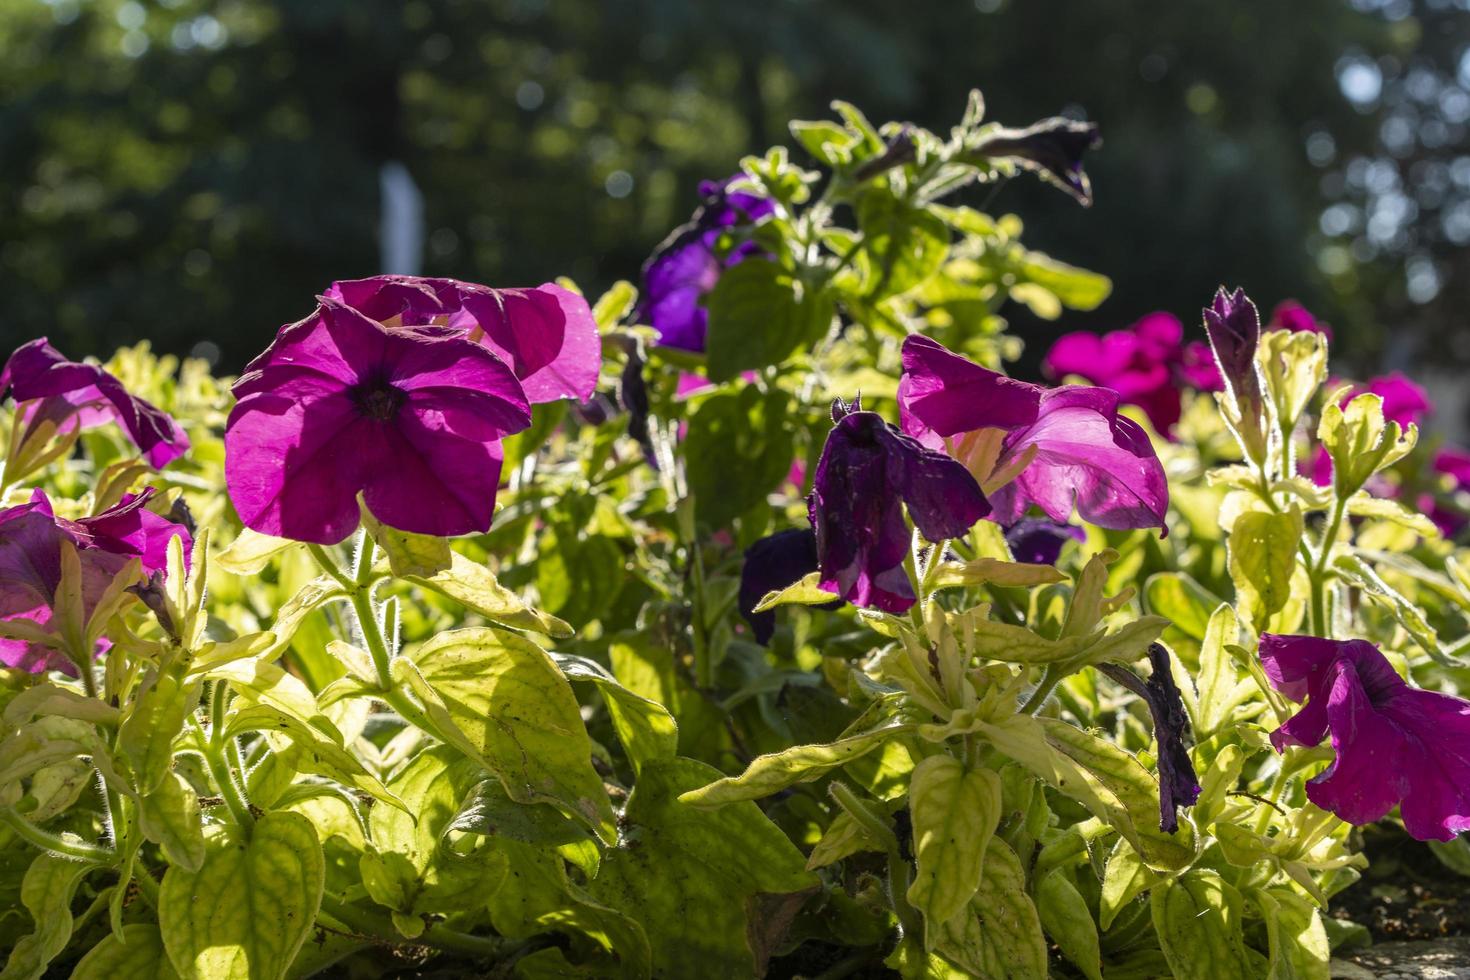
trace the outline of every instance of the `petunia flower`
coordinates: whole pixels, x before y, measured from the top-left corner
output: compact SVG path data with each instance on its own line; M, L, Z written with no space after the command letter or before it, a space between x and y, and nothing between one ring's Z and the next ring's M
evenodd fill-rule
M1074 512L1096 526L1118 529L1164 527L1169 493L1163 469L1143 428L1119 413L1119 393L1105 388L1074 386L1046 389L1005 377L956 354L929 338L913 334L903 342L904 373L897 391L903 430L930 448L944 448L971 467L988 491L994 520L1009 527L1022 519L1031 505L1039 506L1051 520L1065 524Z
M738 596L738 604L742 616L750 626L756 642L767 646L775 628L775 610L754 613L755 608L767 593L787 587L818 569L816 536L811 528L799 528L779 532L758 540L745 551ZM824 609L836 608L840 601L816 607Z
M1331 765L1307 783L1307 796L1315 804L1358 826L1379 820L1398 805L1406 829L1415 839L1448 841L1470 827L1470 701L1408 686L1376 647L1364 640L1336 641L1314 637L1262 634L1260 658L1270 684L1292 701L1306 704L1270 736L1279 752L1289 745L1315 747L1329 734L1335 757Z
M1260 337L1260 322L1256 307L1240 287L1232 292L1221 286L1217 291L1210 306L1203 310L1204 325L1224 382L1243 412L1259 411L1261 406L1260 374L1255 363Z
M145 508L155 491L125 496L118 504L96 516L75 521L57 518L45 493L37 487L28 503L0 510L0 621L23 620L43 628L52 620L54 598L62 577L61 548L67 541L78 550L81 570L83 615L89 617L100 598L132 558L138 559L144 574L160 573L166 568L168 543L174 536L182 537L186 561L193 541L186 528ZM0 637L0 664L37 673L53 668L75 675L75 667L58 649L22 639Z
M1184 327L1178 318L1169 313L1157 312L1147 315L1128 328L1099 336L1089 332L1075 332L1061 336L1044 358L1043 367L1048 376L1059 379L1073 374L1118 392L1124 403L1140 406L1156 431L1165 436L1181 416L1181 391L1187 388L1203 391L1219 391L1223 385L1208 345L1201 341L1183 342Z
M1015 561L1034 564L1055 564L1067 540L1085 541L1086 537L1084 530L1077 526L1048 519L1028 518L1019 521L1005 529L1005 538Z
M855 604L899 613L917 601L902 566L910 548L910 535L903 517L903 504L920 533L933 543L962 535L991 509L974 477L956 461L905 436L875 413L838 401L833 408L834 424L818 461L808 502L810 522L815 532L821 587Z
M719 242L729 229L756 224L774 212L774 201L729 187L743 176L737 175L722 181L703 181L699 187L702 204L689 222L673 231L646 262L643 269L643 286L635 317L656 329L660 345L698 352L704 350L709 314L702 298L714 288L724 270L762 251L756 243L745 240L722 256Z
M553 282L532 288L499 289L452 279L385 275L365 279L334 282L325 295L389 327L442 326L465 333L469 339L482 344L510 365L532 405L566 398L587 401L595 391L601 364L601 341L590 307L583 297Z
M1288 299L1281 302L1273 310L1267 330L1286 330L1292 332L1310 332L1323 334L1329 342L1333 339L1333 330L1327 323L1317 320L1314 315L1297 301Z
M1152 673L1146 683L1131 670L1123 666L1107 664L1099 665L1100 670L1144 699L1149 709L1157 742L1160 797L1160 829L1172 834L1178 830L1178 807L1194 805L1202 790L1183 739L1189 731L1189 723L1180 692L1174 681L1168 649L1155 642L1147 649Z
M262 533L320 544L340 542L354 530L359 520L358 493L377 520L406 532L446 536L489 530L502 461L501 439L530 425L529 403L512 369L493 352L449 328L392 329L337 301L325 300L311 316L282 329L271 346L251 363L234 388L238 401L225 425L226 486L244 524Z
M985 158L1010 160L1020 166L1033 171L1065 191L1086 207L1092 203L1090 182L1083 168L1084 153L1101 145L1097 124L1054 117L1033 124L1023 129L996 128L973 148L974 155Z
M130 394L119 379L97 365L69 361L43 337L17 348L0 371L0 399L8 393L23 409L29 422L44 419L56 422L61 429L71 425L88 428L114 421L120 426L152 466L160 469L189 449L189 438L169 415L147 401Z

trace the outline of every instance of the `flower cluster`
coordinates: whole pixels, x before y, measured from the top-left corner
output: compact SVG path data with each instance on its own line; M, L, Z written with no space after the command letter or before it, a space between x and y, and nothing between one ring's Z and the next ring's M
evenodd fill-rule
M597 329L584 299L557 285L506 291L445 279L385 276L333 284L311 316L282 328L273 344L250 364L233 389L238 400L226 425L226 484L243 523L263 533L326 545L346 538L359 524L359 499L379 521L407 532L447 536L489 530L502 462L501 439L530 425L530 404L562 398L588 399L595 389L601 358Z

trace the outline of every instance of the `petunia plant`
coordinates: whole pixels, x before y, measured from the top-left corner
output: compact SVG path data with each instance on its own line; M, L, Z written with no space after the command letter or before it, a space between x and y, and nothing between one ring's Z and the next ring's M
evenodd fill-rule
M0 976L263 978L428 974L543 977L1330 977L1330 957L1362 932L1327 912L1366 864L1356 826L1397 828L1465 867L1470 703L1460 697L1470 604L1465 453L1417 435L1430 406L1408 379L1329 380L1328 329L1285 301L1265 326L1244 290L1221 289L1195 317L1159 311L1107 336L1067 333L1044 360L1046 384L1008 375L1021 343L1005 322L1016 303L1047 320L1100 304L1109 280L1025 247L1021 220L981 209L1005 180L1046 180L1066 208L1093 200L1083 158L1101 142L1094 124L1060 117L1013 128L986 121L978 93L949 133L868 121L853 105L791 127L792 141L700 185L691 219L654 247L640 277L592 300L565 279L521 287L402 275L328 282L234 379L135 347L103 363L69 360L41 339L21 346L0 370L0 771Z

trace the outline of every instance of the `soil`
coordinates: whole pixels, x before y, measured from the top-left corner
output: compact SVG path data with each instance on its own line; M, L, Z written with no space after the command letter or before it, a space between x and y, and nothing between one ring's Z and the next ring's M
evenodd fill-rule
M1361 924L1369 930L1375 943L1408 940L1430 940L1456 936L1470 936L1470 879L1455 873L1439 861L1426 845L1400 833L1375 830L1365 836L1364 849L1370 861L1362 879L1333 898L1330 913L1336 918Z

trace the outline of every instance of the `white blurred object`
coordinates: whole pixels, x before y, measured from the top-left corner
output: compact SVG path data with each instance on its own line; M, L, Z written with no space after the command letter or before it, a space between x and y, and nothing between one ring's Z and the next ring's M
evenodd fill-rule
M421 271L424 239L423 196L406 167L397 161L389 161L382 166L380 172L381 212L380 221L381 271L387 274L418 275Z

